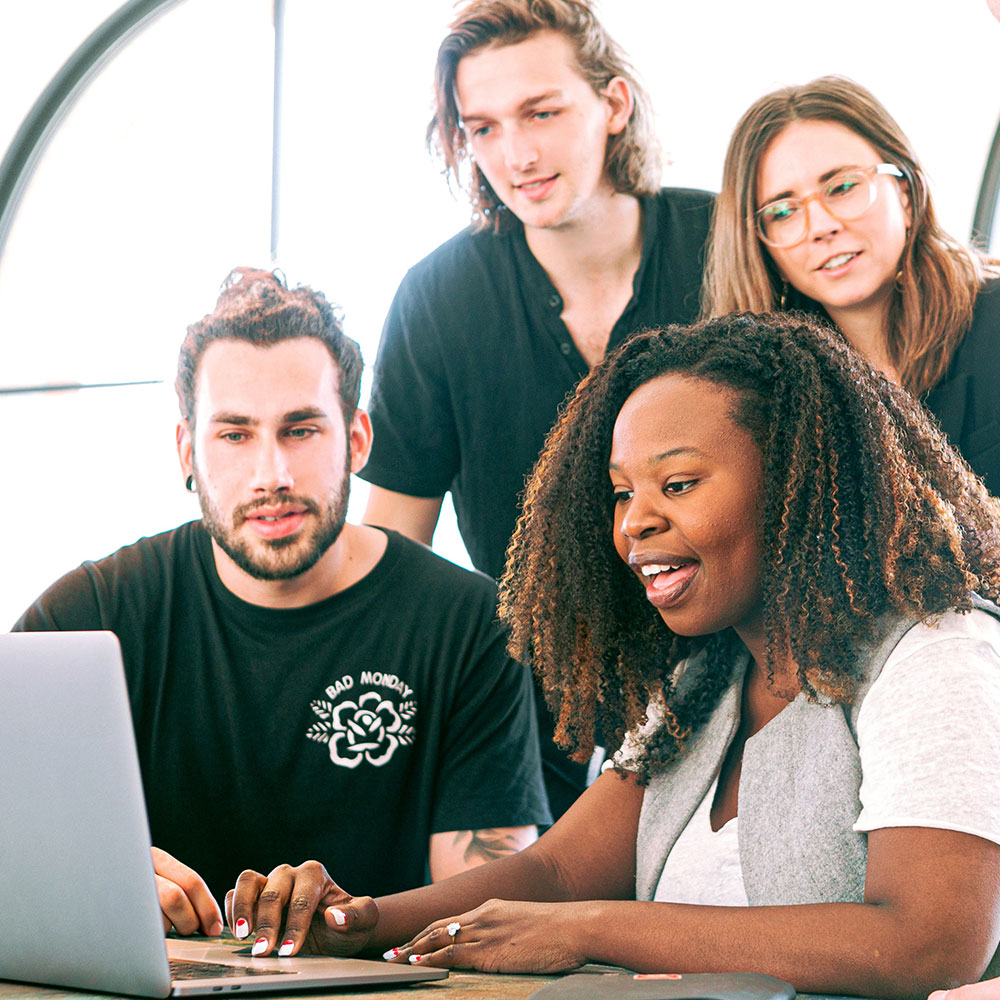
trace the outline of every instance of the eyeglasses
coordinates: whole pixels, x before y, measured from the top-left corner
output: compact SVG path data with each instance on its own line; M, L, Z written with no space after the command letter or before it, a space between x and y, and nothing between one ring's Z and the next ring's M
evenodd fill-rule
M828 179L820 189L802 198L783 198L767 203L755 213L757 231L761 239L769 246L780 249L790 248L805 240L808 228L807 204L817 198L828 213L840 222L849 221L860 217L872 206L878 195L876 175L888 175L903 179L904 175L898 167L888 163L882 163L871 167L845 170Z

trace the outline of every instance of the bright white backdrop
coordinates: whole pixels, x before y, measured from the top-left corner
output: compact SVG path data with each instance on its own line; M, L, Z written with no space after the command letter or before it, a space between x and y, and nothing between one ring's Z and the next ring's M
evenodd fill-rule
M158 386L0 397L0 484L15 513L0 539L0 628L6 627L50 580L85 559L197 515L196 504L183 492L173 453L174 402L170 386L176 351L185 326L211 308L220 279L236 263L267 263L269 242L272 37L269 0L184 0L114 59L59 130L25 199L0 265L0 386L71 381L164 380ZM928 168L942 217L953 233L967 237L989 142L1000 118L1000 27L983 0L912 1L718 0L602 0L602 17L630 53L654 97L663 144L670 158L664 183L716 188L728 135L744 107L767 89L834 71L853 77L877 93L909 133ZM345 308L348 329L373 361L383 315L404 269L465 223L466 208L452 197L422 148L434 54L452 10L449 0L389 0L368 4L320 0L288 0L280 263L292 281L313 283ZM112 0L0 0L0 149L6 144L40 90L83 37L118 5ZM439 549L463 559L452 524L435 539ZM356 484L357 513L364 485Z

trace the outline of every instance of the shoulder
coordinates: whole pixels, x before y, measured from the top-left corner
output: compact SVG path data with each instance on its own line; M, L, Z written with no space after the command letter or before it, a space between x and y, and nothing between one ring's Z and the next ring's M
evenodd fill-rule
M458 233L415 264L407 272L400 285L398 296L412 296L442 288L461 290L466 282L480 274L488 277L491 266L510 257L512 241L517 235L516 231L498 235L489 230L473 231L470 227Z
M980 375L988 373L992 377L996 370L998 359L998 342L1000 338L1000 277L993 277L984 282L977 293L971 325L958 345L952 358L946 380L962 374Z
M669 187L663 187L655 197L658 203L673 212L710 212L714 205L716 196L712 192L700 189Z
M178 562L189 563L194 557L198 532L205 533L199 520L156 535L142 538L98 560L86 561L51 585L22 617L16 627L27 629L45 627L62 629L108 627L112 610L131 595L138 595L146 602L156 600L165 583L175 576Z
M935 621L918 623L905 632L890 652L880 673L873 683L862 706L859 721L888 702L917 696L925 703L954 698L967 699L972 687L988 691L1000 712L1000 621L992 614L977 609L967 613L947 612Z
M995 276L986 280L979 289L974 308L973 321L970 331L980 330L984 334L988 332L995 338L1000 336L1000 276Z
M707 190L684 188L662 188L654 198L659 216L659 227L668 229L677 226L692 227L707 232L715 202L715 195Z
M976 609L968 614L946 613L935 622L916 624L899 640L863 702L858 717L857 736L863 775L860 797L864 807L854 829L869 830L891 826L925 826L957 830L1000 842L1000 801L995 793L1000 762L1000 624L993 615Z
M202 521L196 520L158 534L141 538L129 545L124 546L105 558L83 564L89 571L107 578L115 577L124 582L151 582L152 578L174 570L177 564L186 562L194 558L199 542L208 540Z
M680 256L690 252L694 264L708 237L715 197L712 193L703 190L686 188L663 188L652 200L656 210L656 227L661 243L667 247L671 256Z
M459 600L482 602L494 606L496 599L496 586L492 578L478 571L464 568L440 556L424 544L414 541L395 531L383 528L389 540L384 558L386 568L398 576L403 573L408 583L419 594L436 593L446 593Z

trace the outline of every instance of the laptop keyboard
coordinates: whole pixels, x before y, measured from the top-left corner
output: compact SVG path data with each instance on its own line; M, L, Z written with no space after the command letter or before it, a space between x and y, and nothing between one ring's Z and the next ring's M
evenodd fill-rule
M203 962L179 960L173 960L169 961L171 978L175 980L191 980L230 977L237 976L282 975L298 975L295 971L267 970L261 969L250 966L232 965L218 962Z

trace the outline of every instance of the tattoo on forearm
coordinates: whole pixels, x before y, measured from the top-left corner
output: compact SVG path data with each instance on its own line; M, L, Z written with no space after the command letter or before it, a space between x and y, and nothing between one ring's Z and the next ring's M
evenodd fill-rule
M518 849L516 838L512 833L500 831L494 827L474 830L456 831L452 847L461 847L466 840L464 848L464 860L466 864L474 865L486 862L508 854L517 853Z

